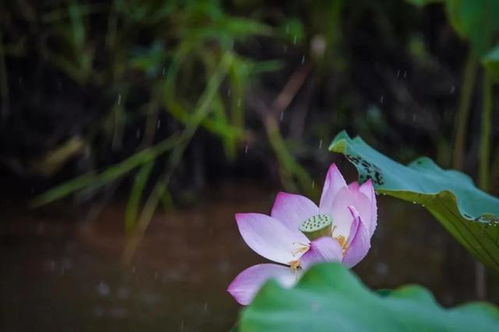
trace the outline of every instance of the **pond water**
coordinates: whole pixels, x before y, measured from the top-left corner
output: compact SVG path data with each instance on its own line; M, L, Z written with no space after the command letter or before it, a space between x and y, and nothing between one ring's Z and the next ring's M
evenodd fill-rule
M276 190L253 184L221 185L210 190L202 204L190 209L156 214L131 264L126 266L121 263L121 255L125 241L123 226L124 204L115 203L105 206L97 218L89 219L87 210L66 216L45 211L31 211L17 207L13 204L3 204L0 226L0 260L2 275L0 283L0 331L227 331L233 326L237 318L239 307L224 290L237 273L249 265L266 261L247 248L238 233L233 216L236 212L269 212ZM442 304L449 305L475 299L474 262L470 257L423 208L387 197L379 197L379 225L374 237L371 252L355 269L364 282L375 288L393 287L406 283L419 283L433 291ZM497 282L489 276L488 300L495 302L499 299Z

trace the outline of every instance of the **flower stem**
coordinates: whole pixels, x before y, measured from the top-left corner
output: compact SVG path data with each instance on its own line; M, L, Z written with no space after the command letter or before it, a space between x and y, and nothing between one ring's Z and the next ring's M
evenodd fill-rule
M492 111L493 106L492 101L492 91L493 87L491 75L486 69L483 78L482 110L481 129L479 164L479 185L482 190L488 191L489 187L490 169L490 151ZM486 278L486 272L484 266L477 262L475 266L476 288L477 296L479 300L485 300L487 287Z
M463 78L459 104L456 120L456 132L454 144L453 163L453 167L456 169L463 169L464 155L467 127L470 111L470 107L475 83L478 64L477 58L470 49L466 62Z

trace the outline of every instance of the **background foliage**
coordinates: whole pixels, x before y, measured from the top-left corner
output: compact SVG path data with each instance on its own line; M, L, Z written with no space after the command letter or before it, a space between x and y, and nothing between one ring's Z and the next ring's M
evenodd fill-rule
M24 0L0 4L0 91L2 98L0 133L0 178L5 187L15 184L19 193L41 194L34 202L37 206L75 194L80 203L98 195L110 197L119 187L128 201L126 224L129 231L145 229L154 210L160 205L167 207L174 203L188 204L207 183L232 177L269 179L291 190L317 195L314 172L329 163L323 150L334 134L342 128L360 134L375 146L388 148L403 162L422 154L431 156L441 165L462 169L478 178L483 189L496 191L499 166L498 145L491 144L498 136L492 109L497 106L493 75L497 64L496 0L464 1L409 1L391 0L375 4L367 0L348 2L338 0L306 2L292 1L285 5L255 0L213 1L96 1L60 0L45 2Z

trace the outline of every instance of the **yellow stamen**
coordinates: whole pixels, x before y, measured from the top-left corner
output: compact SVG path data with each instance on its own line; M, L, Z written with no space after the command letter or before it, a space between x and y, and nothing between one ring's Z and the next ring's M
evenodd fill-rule
M294 256L300 253L304 253L309 249L309 245L304 244L300 243L297 243L301 246L299 247L292 252L293 257Z
M297 260L289 262L290 267L292 271L297 271L300 267L300 260Z
M347 243L345 237L341 235L337 237L336 238L340 244L343 249L345 250L346 248Z
M345 237L345 236L342 235L334 236L334 232L336 228L336 226L333 226L332 232L333 236L332 237L337 240L342 248L342 251L344 255L348 248L347 244L347 241Z

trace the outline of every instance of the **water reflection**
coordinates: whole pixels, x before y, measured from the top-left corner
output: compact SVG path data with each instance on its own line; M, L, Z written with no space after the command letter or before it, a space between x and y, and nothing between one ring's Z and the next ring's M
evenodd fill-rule
M131 266L125 267L119 261L125 240L123 229L123 205L115 204L105 208L98 219L91 221L40 215L5 206L1 224L0 261L2 272L0 287L1 316L0 330L5 331L139 331L227 331L236 321L239 307L225 291L226 286L238 272L249 265L265 261L245 246L238 233L233 216L235 212L269 212L276 191L253 185L221 186L210 191L205 202L193 209L156 214ZM474 298L473 262L469 257L424 209L389 198L379 197L379 227L373 239L373 248L368 257L355 269L365 282L376 288L391 287L404 283L420 283L434 291L443 304L453 304ZM498 300L497 285L490 282L489 300Z

